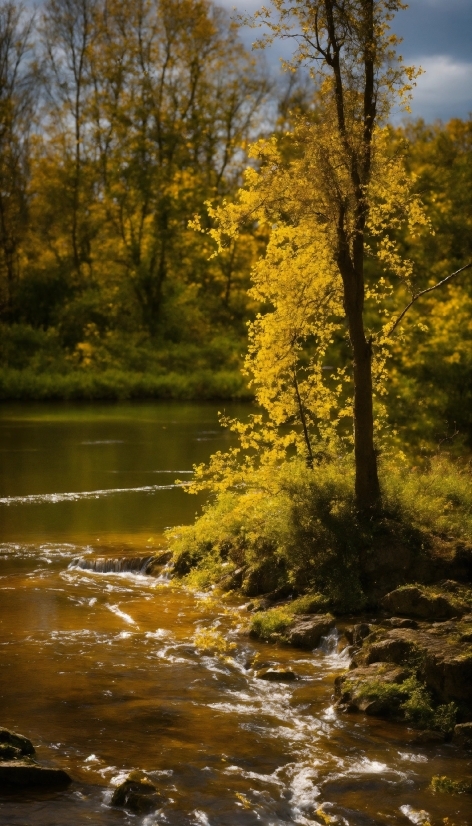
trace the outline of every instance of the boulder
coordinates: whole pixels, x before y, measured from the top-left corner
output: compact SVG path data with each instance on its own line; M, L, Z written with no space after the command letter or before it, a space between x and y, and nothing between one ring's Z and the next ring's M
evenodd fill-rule
M0 763L0 791L8 791L18 789L34 788L51 789L59 789L67 787L72 781L68 774L64 771L60 769L42 767L27 758L20 760L14 760Z
M408 676L408 671L403 668L393 666L389 663L380 662L367 666L357 668L337 677L335 681L335 688L336 706L345 711L361 711L371 716L390 717L396 713L402 700L401 693L390 690L387 695L380 690L382 686L392 686L401 684ZM369 683L373 690L369 693Z
M35 752L33 745L29 739L20 734L11 731L0 726L0 746L4 747L5 746L18 750L20 755L33 755Z
M255 675L257 679L278 682L290 682L298 679L296 673L290 670L282 668L269 668L271 667L258 670Z
M356 664L368 665L373 663L384 662L401 665L408 663L417 673L419 677L433 693L438 702L442 703L455 702L463 709L463 713L472 715L472 648L458 641L449 631L449 622L427 628L419 629L396 628L386 631L383 638L367 645L356 658ZM447 626L441 630L442 625Z
M453 736L453 742L458 745L468 749L472 749L472 722L457 724L454 729Z
M416 585L408 585L397 589L387 594L381 601L382 607L391 613L433 620L450 618L464 615L470 610L468 605L457 596L452 593L445 592L440 594L432 592Z
M352 632L352 640L350 640L353 645L357 646L361 645L363 641L371 632L371 627L366 623L359 623L353 627Z
M286 635L287 642L296 647L307 649L314 649L320 644L321 638L327 635L335 626L335 620L333 616L329 614L323 615L304 615L295 621L293 625L287 630Z
M132 771L126 778L114 791L111 801L112 805L122 807L136 814L147 814L156 809L162 804L162 797L159 793L156 787L144 773L140 771Z

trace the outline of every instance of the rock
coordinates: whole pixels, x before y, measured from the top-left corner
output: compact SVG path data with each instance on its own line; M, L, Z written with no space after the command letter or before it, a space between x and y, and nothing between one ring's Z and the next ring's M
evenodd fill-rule
M271 608L271 604L268 600L264 599L260 599L249 602L246 607L247 611L254 613L263 612Z
M354 626L352 630L352 640L349 641L353 643L352 644L357 646L361 645L363 640L371 633L371 627L366 623L361 623Z
M356 665L367 665L379 662L387 662L400 665L410 664L420 678L433 693L437 701L441 703L455 702L468 714L472 714L472 696L470 687L472 683L472 648L446 633L442 634L436 625L431 628L418 629L396 628L386 631L383 638L365 646L356 656Z
M11 731L0 726L0 745L4 745L12 747L20 752L21 755L33 755L35 752L33 745L29 739L20 734Z
M392 617L387 621L390 626L397 628L418 628L418 624L415 620L407 618L399 617Z
M453 736L453 742L458 745L464 747L468 749L472 749L472 722L457 724L454 729Z
M64 771L60 769L48 768L40 766L26 758L26 759L0 763L0 791L30 788L58 789L67 787L72 781L68 774Z
M377 663L357 668L337 677L335 681L335 688L336 706L345 711L361 711L371 716L390 717L396 713L402 700L402 694L389 691L389 696L377 696L378 686L387 685L400 685L408 676L408 671L402 668L394 667L388 663ZM368 689L369 683L373 685L370 695Z
M412 742L416 744L423 744L444 742L446 735L441 732L427 729L427 730L417 732Z
M133 771L127 777L114 791L111 801L112 805L123 807L136 814L147 814L159 807L162 802L162 798L155 786L143 772L139 771Z
M469 611L469 606L454 595L449 593L437 594L430 592L420 586L408 585L397 589L387 594L381 601L382 607L393 613L433 620L438 619L447 619L454 617L461 616Z
M302 648L311 649L316 648L319 644L322 637L326 636L335 625L335 620L333 616L329 614L323 615L308 615L296 620L292 626L288 629L286 636L287 641L293 646Z
M298 679L296 673L290 670L281 668L264 668L257 671L255 675L257 679L278 682L290 682Z
M166 551L151 559L145 570L146 575L154 576L158 576L161 572L164 566L168 564L171 560L174 554L170 551Z
M386 662L398 664L402 664L414 650L414 642L403 637L391 637L385 638L371 644L365 658L366 665L379 662Z
M0 743L0 762L7 761L14 759L18 759L22 757L22 753L20 749L5 743Z

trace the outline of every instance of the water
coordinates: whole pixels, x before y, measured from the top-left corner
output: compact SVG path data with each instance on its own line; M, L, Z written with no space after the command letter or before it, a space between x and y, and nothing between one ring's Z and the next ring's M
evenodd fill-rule
M218 429L215 408L209 405L148 405L3 407L1 425L0 654L0 723L32 738L40 761L67 769L75 781L67 792L0 796L0 824L11 826L62 826L88 824L168 824L172 826L234 826L340 823L352 826L423 823L471 826L470 796L435 795L427 788L433 774L462 778L471 774L471 761L451 746L414 746L412 732L401 726L338 713L332 708L333 677L347 666L342 636L331 635L317 651L307 653L252 642L240 634L241 610L235 601L222 602L204 594L188 594L163 577L156 579L145 574L149 561L166 546L161 530L167 525L191 521L199 502L173 486L175 478L187 478L193 464L229 442ZM141 818L109 806L113 785L131 769L143 769L160 789L165 803L153 814ZM276 684L256 679L256 668L279 664L290 666L300 678L292 684ZM145 483L150 475L159 477L156 485Z

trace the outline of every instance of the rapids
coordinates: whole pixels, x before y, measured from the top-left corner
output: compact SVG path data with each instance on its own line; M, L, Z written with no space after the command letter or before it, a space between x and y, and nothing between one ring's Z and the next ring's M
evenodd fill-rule
M33 739L39 761L66 769L75 781L67 792L0 795L0 824L7 826L79 826L86 824L120 824L186 826L280 826L337 823L346 826L377 826L430 823L434 826L471 826L471 797L433 794L428 787L433 774L461 778L471 774L471 760L451 745L414 745L414 733L404 727L356 715L339 715L332 706L333 678L348 666L342 633L333 633L312 653L255 642L241 634L241 621L248 614L236 600L223 601L211 594L187 593L164 574L157 578L146 575L146 567L163 546L162 527L191 519L196 500L167 485L137 493L145 473L188 470L224 441L215 428L209 445L202 437L217 417L210 407L150 405L91 408L5 408L3 414L1 447L12 474L1 476L0 613L0 723ZM131 769L143 769L162 791L165 803L153 814L142 818L109 806L113 787ZM300 678L291 684L257 680L255 669L278 664L289 666ZM59 497L72 492L97 492L92 512L87 497L66 500ZM127 484L102 486L104 474L114 477L117 471ZM125 497L135 497L132 509Z

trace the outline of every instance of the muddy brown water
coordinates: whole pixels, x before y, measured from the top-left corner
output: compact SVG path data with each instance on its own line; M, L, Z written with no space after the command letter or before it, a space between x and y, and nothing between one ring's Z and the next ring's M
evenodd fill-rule
M407 727L335 712L332 699L334 677L348 666L341 634L332 634L317 651L307 652L256 643L240 635L241 605L204 594L190 594L163 576L156 580L144 574L146 559L164 546L163 527L191 521L199 502L171 485L211 452L228 444L228 436L219 432L215 405L137 405L3 406L0 423L0 533L0 723L32 738L41 762L67 769L75 781L67 792L0 795L0 824L7 826L63 826L89 824L120 824L186 826L235 826L339 823L348 826L376 826L426 823L465 826L472 824L472 797L435 794L428 788L433 774L462 779L472 774L471 760L452 745L417 746ZM109 806L113 785L131 769L143 769L160 789L165 803L154 813L143 818ZM257 680L254 665L283 664L294 670L300 679L287 685ZM233 411L247 416L247 408Z

